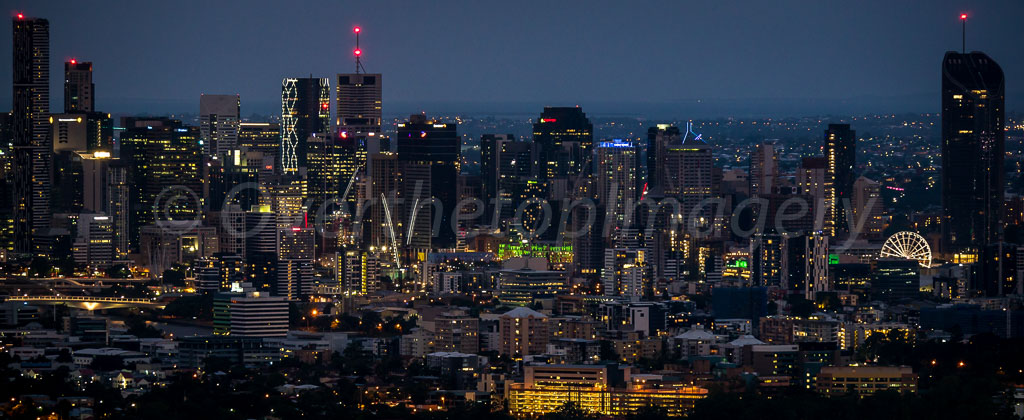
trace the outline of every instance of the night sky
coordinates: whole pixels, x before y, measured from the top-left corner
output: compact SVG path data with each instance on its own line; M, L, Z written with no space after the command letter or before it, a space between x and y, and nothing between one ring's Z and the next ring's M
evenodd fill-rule
M199 93L240 93L243 114L279 112L281 77L328 76L354 70L352 26L363 26L364 65L369 72L384 72L384 110L389 116L418 110L537 114L541 105L581 105L590 112L654 116L791 115L881 112L938 112L941 59L945 51L961 48L959 12L969 12L967 47L990 54L1006 72L1008 110L1020 109L1018 98L1024 90L1024 5L1020 0L982 1L577 1L236 1L86 1L64 2L3 0L3 10L50 19L51 28L52 109L58 111L62 102L62 61L71 58L94 62L97 109L110 112L197 112ZM0 40L0 80L10 84L11 31L9 23ZM0 109L10 109L10 87L0 93Z

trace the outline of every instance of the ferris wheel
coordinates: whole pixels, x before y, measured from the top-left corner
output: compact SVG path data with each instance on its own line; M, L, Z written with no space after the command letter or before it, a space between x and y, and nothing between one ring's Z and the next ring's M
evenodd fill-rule
M932 256L930 247L925 239L920 235L914 232L906 231L901 231L889 237L884 243L880 252L880 257L885 258L898 258L909 259L918 261L921 266L926 268L931 266Z

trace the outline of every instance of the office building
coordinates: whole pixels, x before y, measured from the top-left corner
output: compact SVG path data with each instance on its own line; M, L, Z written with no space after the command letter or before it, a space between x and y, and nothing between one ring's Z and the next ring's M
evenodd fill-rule
M205 156L220 156L238 148L240 116L240 99L239 95L200 94L200 138Z
M591 163L591 155L593 143L593 126L580 107L545 107L540 116L533 126L533 141L537 147L538 159L537 173L541 180L548 181L560 178L572 183L581 172L587 171Z
M535 177L536 169L534 165L536 158L536 150L532 142L517 141L512 134L483 134L480 139L481 155L481 179L482 199L485 205L484 219L486 224L497 222L501 224L512 220L524 191L527 182Z
M73 257L76 264L87 266L95 270L108 268L115 258L114 241L114 225L109 217L103 214L89 213L84 213L79 215L77 223L77 232L72 247Z
M896 391L902 393L916 393L918 376L912 372L911 367L901 366L827 366L821 368L816 380L815 389L824 395L841 397L853 393L861 397L867 396L880 391Z
M657 406L669 416L683 416L692 411L696 401L707 396L709 390L658 375L633 375L630 367L611 365L524 365L524 381L507 384L508 408L513 415L519 417L536 417L555 412L571 402L582 411L610 417L628 417L636 414L646 407Z
M252 152L261 152L263 159L261 172L273 173L278 164L279 156L281 148L281 127L279 123L259 122L240 122L237 147Z
M881 258L876 261L871 286L871 294L873 299L888 301L893 301L903 299L912 299L918 296L920 277L919 271L920 267L918 261L893 258Z
M202 158L198 127L184 126L181 121L162 117L148 118L125 117L122 122L124 130L121 134L121 157L129 168L130 190L130 203L134 203L129 221L130 242L136 243L140 227L158 222L174 222L187 225L195 224L200 217L204 187L202 169Z
M313 135L330 137L330 95L329 78L287 78L282 80L282 102L280 152L280 170L284 173L297 173L300 167L305 167L307 163L307 139Z
M985 245L999 242L1001 237L1001 218L1003 214L1005 129L1005 83L1002 69L993 59L981 52L966 53L947 52L942 63L942 174L941 178L943 214L942 226L943 236L942 254L967 252L976 256Z
M411 115L408 121L397 125L397 159L403 165L402 189L406 192L404 203L407 203L403 219L412 225L408 227L409 234L406 238L411 254L421 254L432 249L453 249L456 244L456 236L451 223L451 213L457 203L457 180L461 165L461 141L456 130L456 124L429 120L424 115ZM436 235L430 234L436 219L440 219L440 228Z
M340 137L349 137L368 136L372 133L378 136L381 132L382 120L382 74L351 73L353 74L337 74L337 130Z
M95 112L95 86L93 82L93 73L92 62L82 62L75 59L72 59L64 63L64 74L65 78L64 89L64 113L83 112Z
M54 114L50 116L52 145L54 153L67 152L95 152L100 151L113 152L114 145L112 121L109 114L93 112L70 112L72 113Z
M499 300L503 305L522 306L529 306L537 299L548 299L565 292L567 288L567 282L564 271L552 271L547 269L545 260L535 258L520 266L506 264L507 268L499 272Z
M257 291L247 283L234 284L229 292L215 294L213 311L214 319L214 334L219 335L266 338L287 336L289 321L289 304L287 299L283 297L268 296L263 292Z

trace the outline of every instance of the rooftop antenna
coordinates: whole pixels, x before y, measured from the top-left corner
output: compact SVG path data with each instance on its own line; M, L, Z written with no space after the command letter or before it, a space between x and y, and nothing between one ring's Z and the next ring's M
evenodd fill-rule
M359 38L361 31L360 27L356 26L353 30L355 34L356 40L356 47L353 53L355 57L356 67L356 74L360 74L360 73L365 71L361 63L361 57L362 51L359 45Z
M960 18L960 19L962 23L962 53L966 55L966 34L965 36L966 30L966 21L968 16L967 13L961 13Z

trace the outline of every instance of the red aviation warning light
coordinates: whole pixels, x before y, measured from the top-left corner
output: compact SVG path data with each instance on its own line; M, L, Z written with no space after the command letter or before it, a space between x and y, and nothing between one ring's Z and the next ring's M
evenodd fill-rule
M966 55L966 22L968 15L967 13L961 13L960 18L962 25L962 53Z
M361 29L358 25L353 30L356 40L355 49L353 50L353 54L355 58L356 63L356 74L359 74L364 71L362 64L360 59L363 51L361 50L359 40Z
M71 59L70 62L70 64L75 65L77 63L76 59Z
M24 15L23 13L19 13L16 15L19 20L22 19L24 19Z

